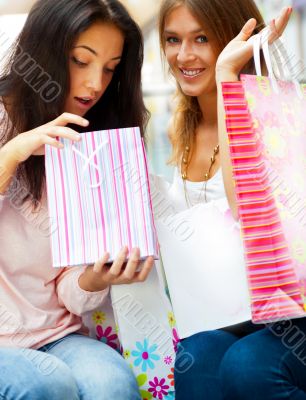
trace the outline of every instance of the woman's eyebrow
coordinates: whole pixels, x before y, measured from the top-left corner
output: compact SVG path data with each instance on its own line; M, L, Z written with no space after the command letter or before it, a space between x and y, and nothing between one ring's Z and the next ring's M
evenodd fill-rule
M96 56L98 56L98 53L93 49L85 45L78 45L80 46L75 46L74 49L77 48L83 48L89 51ZM111 59L112 60L119 60L123 57L122 56L118 56Z
M76 48L83 48L89 51L93 54L97 56L98 55L96 51L93 49L85 45L80 45L78 46L73 47Z
M204 32L204 29L200 28L198 29L197 29L190 31L190 33L195 34L199 33ZM164 33L167 34L177 34L177 32L168 30L165 30Z

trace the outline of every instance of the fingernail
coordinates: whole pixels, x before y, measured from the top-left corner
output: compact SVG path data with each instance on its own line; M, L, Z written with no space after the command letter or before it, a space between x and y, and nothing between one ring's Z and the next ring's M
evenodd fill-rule
M128 251L128 247L127 246L123 246L120 251L122 253L127 253Z
M137 256L141 253L140 252L139 248L133 248L132 250L132 254L136 256Z
M287 12L289 14L291 14L293 10L293 8L292 7L288 7Z

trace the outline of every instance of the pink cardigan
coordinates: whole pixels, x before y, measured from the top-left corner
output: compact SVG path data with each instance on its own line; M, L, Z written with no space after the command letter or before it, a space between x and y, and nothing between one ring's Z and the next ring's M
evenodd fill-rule
M81 315L96 308L101 306L108 293L108 289L95 293L84 291L79 287L78 279L86 267L79 267L55 269L51 264L51 250L49 234L49 221L45 194L38 212L32 212L30 201L23 204L18 201L21 191L26 189L18 182L14 182L4 196L0 196L0 346L11 347L38 348L46 344L63 337L72 332L80 332L86 334L86 330L82 323ZM3 131L2 125L6 116L3 106L0 101L0 139Z

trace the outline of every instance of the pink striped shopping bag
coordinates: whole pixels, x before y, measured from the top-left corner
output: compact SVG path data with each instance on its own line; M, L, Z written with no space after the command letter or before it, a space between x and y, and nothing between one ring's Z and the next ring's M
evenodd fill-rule
M53 266L58 267L81 265L94 263L108 250L111 262L125 244L130 250L134 247L140 247L141 259L151 255L158 258L158 247L153 218L145 151L139 128L126 128L82 133L82 141L73 143L66 139L60 139L65 147L59 150L46 145L45 159L48 200L50 217L56 226L51 235Z
M240 82L223 83L223 95L232 164L244 247L251 301L253 322L269 322L286 318L305 317L306 259L306 131L305 125L306 97L306 85L301 85L299 94L295 84L283 81L277 81L278 89L275 93L275 84L269 77L243 75Z

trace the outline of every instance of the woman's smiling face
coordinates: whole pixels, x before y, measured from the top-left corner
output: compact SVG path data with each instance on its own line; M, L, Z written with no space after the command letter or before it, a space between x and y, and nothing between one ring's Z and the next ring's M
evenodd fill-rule
M80 34L69 55L70 90L65 103L65 112L67 112L83 116L97 103L104 93L111 81L116 67L120 62L122 55L124 43L124 38L123 34L115 25L101 22L97 22L85 31Z
M213 47L213 43L198 20L192 14L187 7L181 5L175 8L166 15L163 35L165 55L172 73L176 79L183 93L189 96L193 96L198 97L206 93L216 92L215 73L215 69L217 58L217 54Z

